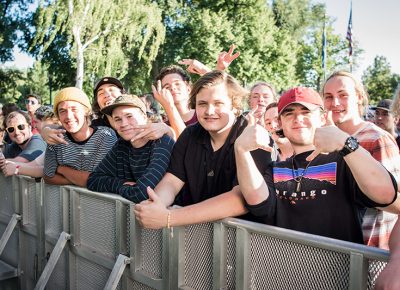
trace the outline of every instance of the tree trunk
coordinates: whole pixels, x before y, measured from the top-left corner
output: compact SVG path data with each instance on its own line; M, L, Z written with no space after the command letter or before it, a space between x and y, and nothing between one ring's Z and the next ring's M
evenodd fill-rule
M76 73L76 82L75 87L82 89L83 85L84 69L84 51L83 47L78 45L77 48L77 57L76 62L77 66Z

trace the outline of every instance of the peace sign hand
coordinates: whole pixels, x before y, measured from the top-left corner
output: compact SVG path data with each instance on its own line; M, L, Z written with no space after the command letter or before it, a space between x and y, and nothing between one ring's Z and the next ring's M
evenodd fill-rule
M217 60L217 64L216 69L219 70L225 70L240 54L240 52L235 52L237 53L233 54L234 49L236 48L235 44L232 44L230 47L228 52L226 52L224 51L219 54Z

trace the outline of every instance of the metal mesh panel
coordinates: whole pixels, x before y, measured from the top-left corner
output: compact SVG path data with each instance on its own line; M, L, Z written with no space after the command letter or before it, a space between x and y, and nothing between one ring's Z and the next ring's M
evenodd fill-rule
M67 258L68 256L68 247L65 247L52 273L46 286L46 289L56 289L58 290L67 289L67 279L69 271L68 270ZM54 246L49 243L46 243L46 253L50 254L53 250Z
M153 290L156 288L152 288L146 285L136 281L129 278L127 278L127 289L132 290Z
M111 273L111 270L107 269L86 259L76 255L75 273L76 281L75 280L76 289L82 289L87 290L92 289L96 290L104 288Z
M303 289L307 290L314 289L348 289L349 283L348 278L350 259L349 255L339 253L278 239L257 234L251 234L249 279L251 289Z
M13 196L12 178L10 177L5 178L3 174L0 174L0 182L1 186L0 195L0 213L4 214L5 215L10 216L14 213Z
M21 185L26 185L26 187L20 187L23 188L23 193L25 202L23 204L23 219L24 225L29 225L36 226L37 220L36 221L37 208L37 204L36 185L34 181L35 180L29 181L20 179L19 181Z
M141 269L151 274L156 278L162 278L162 230L158 230L142 229L141 234L142 254L141 252L142 258L142 262Z
M104 255L110 257L115 258L116 252L116 214L115 203L112 201L108 201L96 198L81 194L80 199L81 214L79 224L80 222L80 240L81 244L94 249Z
M39 259L37 251L37 242L38 242L36 238L28 234L21 232L20 236L21 246L22 250L20 254L21 260L23 259L23 262L21 261L22 270L24 274L24 278L26 283L26 289L33 289L36 283L35 278L35 272L39 273L38 269L34 267L37 267L38 259Z
M374 288L376 281L376 280L385 267L387 263L382 261L373 260L369 260L369 267L367 283L367 289L374 289Z
M235 289L236 287L235 281L236 277L235 272L236 274L236 230L237 229L228 227L227 230L227 253L226 262L227 264L226 273L227 289Z
M200 224L189 226L185 228L185 243L184 247L185 251L184 266L184 281L185 285L194 289L212 289L213 275L213 225L209 223L205 224Z
M45 189L44 201L45 221L45 231L46 235L57 238L62 231L62 206L60 190L60 186L50 185L45 184Z

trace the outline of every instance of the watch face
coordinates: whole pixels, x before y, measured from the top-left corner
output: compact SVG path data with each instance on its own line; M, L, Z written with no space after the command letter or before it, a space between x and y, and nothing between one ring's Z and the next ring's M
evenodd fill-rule
M348 138L346 144L349 148L349 149L353 151L357 149L359 144L356 138L352 137Z

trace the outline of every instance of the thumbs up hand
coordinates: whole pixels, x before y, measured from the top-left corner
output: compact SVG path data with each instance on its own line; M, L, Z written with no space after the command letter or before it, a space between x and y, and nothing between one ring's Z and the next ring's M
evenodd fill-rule
M326 112L325 123L322 127L316 128L314 136L314 142L315 148L314 152L307 157L307 161L313 160L317 155L322 154L327 154L331 152L338 151L342 149L344 145L346 140L349 136L347 133L339 129L334 123L332 117L332 111Z
M163 203L161 199L154 191L154 190L147 186L147 191L149 199L135 205L134 209L134 213L139 223L144 227L152 229L160 229L167 226L168 209L166 207Z
M270 138L267 130L263 127L257 124L257 120L251 112L247 115L247 119L248 123L247 126L236 140L235 143L235 148L241 151L245 152L252 151L258 149L262 149L269 152L273 150L269 145Z

